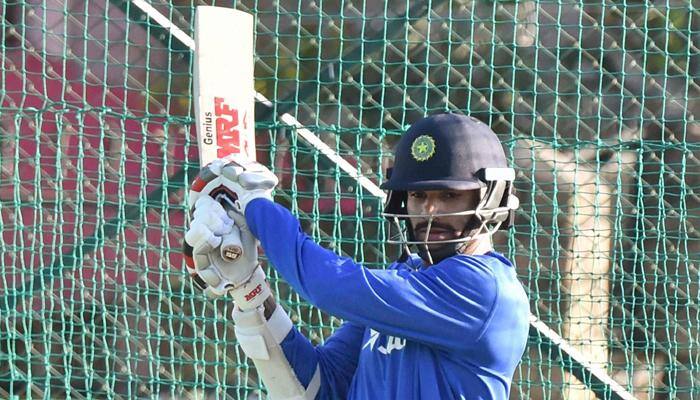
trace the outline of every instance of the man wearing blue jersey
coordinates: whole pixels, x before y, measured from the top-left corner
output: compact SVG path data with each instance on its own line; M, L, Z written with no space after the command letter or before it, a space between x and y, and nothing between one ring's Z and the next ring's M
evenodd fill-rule
M272 201L271 193L278 179L261 164L217 160L202 171L192 186L193 220L186 236L185 256L193 276L213 295L231 294L236 304L233 314L238 343L255 364L272 399L507 399L512 377L524 350L528 331L528 302L511 262L492 249L491 236L497 229L508 226L518 204L513 192L514 171L509 168L500 142L491 129L476 119L456 114L439 114L419 120L402 136L395 151L395 163L382 187L389 191L384 214L396 228L405 253L385 270L370 269L321 247L301 231L299 222L288 210ZM314 347L292 324L283 308L277 305L257 261L256 238L273 267L306 301L346 322L322 345Z

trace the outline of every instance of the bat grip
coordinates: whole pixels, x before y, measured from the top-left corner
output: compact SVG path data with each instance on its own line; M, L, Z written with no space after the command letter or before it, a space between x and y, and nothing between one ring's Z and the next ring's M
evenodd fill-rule
M220 248L222 258L226 261L231 262L236 260L244 254L240 232L236 226L236 229L232 229L231 233L223 236ZM215 200L220 203L227 212L237 212L234 204L234 200L228 195L224 193L216 195Z

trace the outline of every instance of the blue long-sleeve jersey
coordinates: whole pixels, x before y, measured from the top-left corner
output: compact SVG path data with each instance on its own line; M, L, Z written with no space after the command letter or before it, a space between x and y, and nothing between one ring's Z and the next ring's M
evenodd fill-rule
M322 381L317 399L507 399L514 371L524 351L527 339L529 307L527 298L511 263L495 251L484 255L455 255L425 269L419 257L412 257L405 263L395 263L385 270L371 270L321 247L301 231L299 221L285 208L265 199L255 199L246 207L246 219L253 234L259 239L267 257L282 277L304 298L317 307L346 321L322 346L315 347L294 328L281 343L284 353L304 387L309 384L316 367L320 366Z

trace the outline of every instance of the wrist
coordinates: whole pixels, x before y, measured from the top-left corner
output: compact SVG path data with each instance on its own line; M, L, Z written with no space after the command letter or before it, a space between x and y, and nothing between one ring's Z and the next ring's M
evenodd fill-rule
M271 201L273 201L271 190L269 191L255 191L246 193L237 200L240 204L241 213L245 216L245 211L247 208L248 204L257 199L265 199Z
M264 309L263 313L266 320L270 320L270 319L272 315L275 311L277 307L276 306L276 302L274 298L275 297L271 295L265 300L264 301L263 305Z
M269 297L273 297L271 290L266 280L266 275L260 266L257 266L250 278L246 283L230 291L231 296L232 296L237 307L244 311L254 309L265 304Z

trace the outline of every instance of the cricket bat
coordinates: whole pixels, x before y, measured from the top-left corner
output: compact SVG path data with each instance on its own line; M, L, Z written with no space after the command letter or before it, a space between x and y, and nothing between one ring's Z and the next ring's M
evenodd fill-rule
M200 167L204 167L216 158L231 158L243 161L255 161L254 112L255 99L254 78L254 16L248 13L230 8L210 6L197 6L195 16L194 37L195 49L193 79L193 94ZM222 244L222 256L233 261L241 255L240 238L227 237ZM216 198L226 207L229 203L224 199Z

